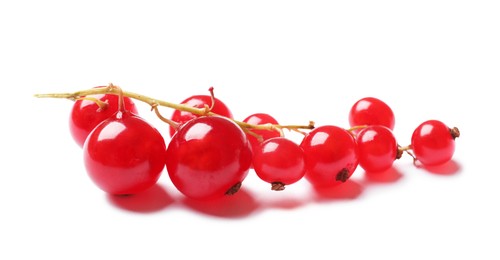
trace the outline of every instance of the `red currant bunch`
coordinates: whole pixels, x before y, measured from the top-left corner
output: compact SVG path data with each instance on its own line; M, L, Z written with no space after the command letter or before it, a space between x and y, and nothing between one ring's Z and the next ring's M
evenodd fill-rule
M237 193L252 168L258 178L271 185L272 190L280 191L304 178L314 187L337 186L349 180L359 166L369 173L379 173L390 169L395 161L405 153L410 155L416 165L431 166L443 164L451 160L455 150L455 139L461 134L456 127L450 128L441 121L428 120L415 127L409 146L401 146L394 135L395 117L389 105L374 97L365 97L355 102L348 113L350 128L331 125L314 126L312 121L305 125L282 125L272 116L266 113L255 113L240 121L234 119L228 106L214 96L213 88L209 89L210 95L194 95L176 104L125 91L111 84L106 87L98 87L69 94L44 94L37 97L69 98L75 100L70 119L70 130L77 144L83 147L84 162L88 175L96 185L107 193L119 195L140 193L154 185L165 170L176 189L189 198L200 200L209 200ZM147 103L160 119L168 124L169 134L167 141L158 130L139 116L133 99ZM284 130L297 132L304 137L298 144L286 137ZM168 119L160 114L159 107L173 108L172 114Z

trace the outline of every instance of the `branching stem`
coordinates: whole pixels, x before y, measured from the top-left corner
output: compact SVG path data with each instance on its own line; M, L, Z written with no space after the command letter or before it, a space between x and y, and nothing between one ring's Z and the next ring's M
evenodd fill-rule
M411 145L403 146L399 146L398 144L398 157L400 157L396 159L399 159L401 157L403 152L407 153L409 155L413 158L413 164L418 167L417 163L418 161L418 160L414 154L413 154Z
M210 107L198 108L182 104L178 104L156 99L137 93L126 91L110 83L108 87L87 89L70 93L59 93L35 94L35 97L40 98L57 98L73 100L84 99L92 100L87 96L101 94L107 94L122 95L145 103L151 106L160 120L167 122L169 124L169 120L160 115L157 107L160 106L171 108L177 110L188 112L201 116L219 116L219 115L210 111ZM296 130L301 129L314 129L314 124L311 120L308 125L288 125L266 124L257 125L255 124L250 124L237 120L231 119L243 129L250 129L271 130L278 131L282 136L283 134L282 129ZM213 89L208 90L212 93Z

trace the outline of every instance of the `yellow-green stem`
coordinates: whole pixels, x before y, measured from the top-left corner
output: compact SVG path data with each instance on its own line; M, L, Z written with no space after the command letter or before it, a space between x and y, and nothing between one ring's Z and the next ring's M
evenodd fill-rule
M218 116L218 114L212 112L205 107L203 108L197 108L182 104L178 104L156 99L140 94L123 90L111 84L107 87L99 88L95 88L73 92L74 93L60 93L38 94L33 95L38 98L57 98L75 100L83 98L90 95L107 94L122 95L148 104L154 109L155 107L160 106L171 108L177 110L188 112L202 116ZM314 129L314 124L312 121L307 125L287 125L265 124L258 125L254 124L250 124L237 120L231 119L241 127L245 128L265 130L272 130L280 132L281 135L283 135L282 129ZM159 118L163 120L164 118Z
M398 154L396 159L400 159L402 155L404 152L406 153L413 158L413 163L416 167L417 166L417 162L418 160L415 155L414 155L412 151L412 147L411 145L403 146L398 145Z

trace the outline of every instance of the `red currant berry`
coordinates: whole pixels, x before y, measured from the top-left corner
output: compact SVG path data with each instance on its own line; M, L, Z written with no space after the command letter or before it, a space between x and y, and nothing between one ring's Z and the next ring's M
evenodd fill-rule
M237 124L227 118L215 116L202 116L191 120L180 126L168 145L167 152L166 167L171 180L178 190L189 198L200 199L212 199L237 192L242 182L248 173L252 159L252 153L244 132Z
M358 163L358 159L356 143L354 137L345 129L335 126L324 125L314 129L306 135L301 144L305 157L306 174L305 175L306 179L316 186L328 186L343 183L351 176L357 167Z
M166 146L163 138L158 131L143 119L127 111L119 111L112 117L104 121L93 130L88 137L84 145L84 160L87 171L90 177L99 188L111 194L133 194L141 192L154 185L159 178L165 166Z
M257 113L249 116L243 120L243 122L256 125L265 124L278 124L277 120L268 114L262 113ZM280 135L279 131L271 130L248 129L258 135L262 137L262 141L264 141L274 137L279 137ZM256 137L252 135L247 133L247 137L253 149L258 149L260 145L259 141Z
M98 105L95 101L89 100L76 100L72 109L69 122L70 132L76 143L82 147L89 133L101 122L113 116L118 110L118 96L113 94L102 94L89 96L103 102L104 106L100 107ZM138 114L135 104L129 97L123 97L124 105L125 109L135 114Z
M363 129L357 134L356 141L358 149L359 165L367 172L381 172L390 168L397 157L398 151L398 145L392 131L387 127L379 125L372 125Z
M305 172L304 154L302 148L292 141L283 137L276 137L264 141L258 148L253 150L253 163L255 171L259 178L272 184L272 190L283 190L285 186L297 182L304 176Z
M208 95L195 95L188 98L181 102L182 104L198 108L203 108L206 106L212 106L212 97ZM181 125L187 122L192 119L199 117L199 116L189 112L177 110L175 110L171 116L171 120L178 123ZM229 108L220 100L214 97L214 105L210 111L224 117L233 118L232 114ZM172 137L176 130L172 127L170 127L170 134Z
M414 130L411 141L411 147L415 155L416 159L426 166L432 166L442 164L451 160L455 149L455 143L454 139L459 136L459 132L457 128L451 129L442 122L437 120L428 120L421 124Z
M351 127L357 126L368 125L382 125L387 127L393 131L395 123L395 118L394 114L392 110L387 104L380 100L376 98L372 97L366 97L357 101L352 107L349 114L349 121Z

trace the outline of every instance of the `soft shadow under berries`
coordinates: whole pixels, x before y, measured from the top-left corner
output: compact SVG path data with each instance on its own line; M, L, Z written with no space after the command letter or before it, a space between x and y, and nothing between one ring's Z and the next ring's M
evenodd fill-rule
M453 159L441 165L433 166L423 166L423 170L424 169L429 172L434 174L446 176L447 175L454 175L461 171L461 166Z
M152 187L145 191L137 194L131 195L116 195L108 194L107 197L109 202L113 205L119 208L129 211L141 213L151 213L155 212L160 211L166 208L170 205L174 203L174 200L161 185L156 184L152 186Z
M397 170L393 165L392 167L387 170L380 172L365 172L364 177L364 181L371 183L394 183L401 179L403 176L403 174Z
M350 179L345 182L339 185L327 186L312 186L316 196L316 200L321 202L335 200L344 200L355 199L359 197L362 193L364 189L362 185L357 182Z
M304 194L295 190L287 189L284 191L279 191L271 190L263 194L260 194L257 199L261 205L263 210L292 210L306 205L311 202L311 191Z
M227 218L240 218L247 217L256 211L260 206L255 199L245 188L241 188L239 191L232 195L227 195L213 199L207 200L199 200L186 197L181 201L184 205L198 212L209 215L218 217Z

